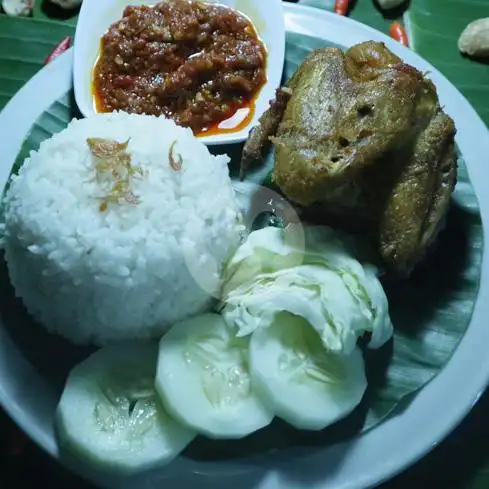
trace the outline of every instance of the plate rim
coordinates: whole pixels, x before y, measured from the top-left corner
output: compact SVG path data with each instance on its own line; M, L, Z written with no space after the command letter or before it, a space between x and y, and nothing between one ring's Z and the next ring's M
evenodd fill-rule
M307 26L293 32L302 32L305 28L315 30L320 23L328 24L333 30L324 35L325 25L311 35L347 46L368 38L382 41L409 63L409 59L415 59L417 65L424 65L429 68L431 77L437 86L442 85L448 111L463 112L471 121L470 135L464 130L456 136L464 155L468 153L464 149L468 144L464 139L477 139L478 143L468 152L485 154L489 153L489 131L476 112L462 94L437 70L415 53L397 43L375 29L350 19L308 6L284 4L284 13L292 18L292 25L299 26L293 19L307 18ZM404 447L404 455L389 453L390 458L383 457L367 471L348 476L347 480L338 473L312 482L307 478L303 485L320 488L355 489L373 486L395 475L424 456L452 431L469 412L489 383L489 357L483 356L478 364L483 366L464 382L464 395L460 396L457 406L449 405L430 422L432 435L421 434L409 448ZM457 370L459 352L474 342L468 340L477 333L470 333L476 318L482 324L488 310L489 298L489 271L487 265L487 250L484 246L479 292L469 328L449 362L436 378L421 390L406 411L387 420L376 428L355 438L351 443L342 443L315 450L314 456L294 460L296 464L301 466L301 471L315 470L310 466L325 460L314 460L320 451L323 456L328 451L351 445L347 458L341 460L344 467L362 451L360 440L376 438L383 432L397 430L401 419L409 419L411 413L426 411L428 401L423 401L435 387L441 377L447 377L446 371ZM215 488L215 476L221 478L235 473L237 468L243 471L243 487L253 487L249 482L254 480L253 486L262 489L276 489L290 487L298 481L291 480L285 466L289 463L289 456L284 456L284 462L267 471L267 464L253 460L254 464L227 462L199 464L192 464L194 472L207 477L199 477L198 483L211 482ZM71 81L71 76L63 71L71 71L72 55L71 51L61 56L34 76L9 102L0 115L0 127L5 119L20 117L15 108L24 98L30 102L29 112L39 111L38 115L47 107L38 100L32 101L31 94L40 93L40 85L46 86L46 94ZM6 411L36 443L56 457L56 452L49 448L40 432L34 434L18 404L8 400L2 383L0 386L0 403ZM483 184L483 165L468 164L468 172L480 204L484 241L487 241L489 206L489 192L477 191L488 186ZM179 470L189 471L188 464L178 462L169 475L182 476ZM10 166L0 165L0 182L6 180ZM102 485L109 487L126 487L125 483L114 485L113 480L102 480L98 478ZM189 474L188 481L183 483L181 487L195 487L195 474ZM29 119L28 125L17 148L17 152L33 121ZM349 38L345 44L337 38ZM7 145L7 141L1 141L0 146ZM262 475L255 481L257 471ZM135 483L129 479L129 487ZM80 469L73 468L80 475Z

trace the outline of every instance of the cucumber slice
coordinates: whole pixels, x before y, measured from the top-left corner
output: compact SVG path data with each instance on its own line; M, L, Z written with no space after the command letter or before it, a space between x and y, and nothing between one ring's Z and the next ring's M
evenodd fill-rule
M177 419L199 432L211 438L241 438L269 424L274 416L262 404L256 396L251 384L248 369L248 338L237 338L234 330L228 327L220 315L214 314L205 314L176 324L160 341L158 364L156 380L156 388L166 409Z
M138 342L125 345L106 347L97 351L73 369L68 378L56 412L56 425L59 442L61 447L84 459L99 469L125 474L129 474L153 468L169 462L181 452L196 435L194 431L182 425L169 416L161 404L154 388L154 381L158 349L156 344Z
M360 402L366 389L367 384L362 353L357 346L349 355L337 354L326 351L320 337L313 327L301 317L286 313L280 313L269 327L257 329L252 336L250 344L250 367L252 383L261 400L278 416L296 428L310 430L320 430L348 415Z

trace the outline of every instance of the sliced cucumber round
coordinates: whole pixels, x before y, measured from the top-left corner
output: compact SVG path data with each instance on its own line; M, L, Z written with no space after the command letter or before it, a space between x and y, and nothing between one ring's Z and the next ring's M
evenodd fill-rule
M248 372L248 338L237 338L234 330L228 327L220 315L214 314L205 314L177 324L161 339L160 343L156 382L156 388L166 409L177 419L199 432L211 438L241 438L269 424L274 416L262 404L254 393Z
M127 345L106 347L97 351L71 371L57 409L56 425L60 446L76 455L82 457L99 469L127 474L145 470L168 463L184 449L196 435L194 431L182 425L169 416L161 404L154 388L154 382L158 349L156 343L138 343Z
M339 355L326 351L320 337L313 327L301 317L286 313L280 313L269 327L257 329L252 336L250 344L250 368L252 383L261 400L278 416L296 428L311 430L320 430L348 415L360 403L367 386L362 352L356 347L350 355Z

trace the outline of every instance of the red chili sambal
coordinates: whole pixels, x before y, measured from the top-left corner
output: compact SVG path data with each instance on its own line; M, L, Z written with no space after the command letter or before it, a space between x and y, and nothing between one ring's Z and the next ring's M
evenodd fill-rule
M191 128L195 134L218 133L220 125L224 120L222 132L230 132L229 123L235 114L246 109L252 114L254 101L266 80L266 49L249 19L235 10L223 5L184 0L168 0L153 6L129 6L125 8L122 19L113 24L102 38L99 58L94 69L93 86L97 112L111 112L117 110L133 113L167 116L173 118L177 124ZM237 130L243 125L238 116Z

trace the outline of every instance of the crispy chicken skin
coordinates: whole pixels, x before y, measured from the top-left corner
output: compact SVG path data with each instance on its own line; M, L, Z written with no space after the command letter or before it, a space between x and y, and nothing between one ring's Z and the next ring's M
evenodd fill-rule
M240 179L243 180L247 169L263 156L264 150L268 147L269 141L269 136L276 133L279 124L283 116L286 107L292 92L285 87L276 90L276 99L270 102L270 108L260 117L258 126L254 127L250 134L247 142L243 150L240 173Z
M269 140L275 145L275 163L272 178L287 198L302 206L322 206L327 213L367 223L377 242L381 256L392 269L402 274L409 273L434 238L445 215L456 180L456 160L454 146L455 125L439 105L435 86L416 69L404 63L381 43L371 41L353 46L346 53L336 48L319 49L310 54L287 83L285 89L290 99L275 105L261 118L268 123L257 126L245 146L242 172L259 156Z
M391 185L385 199L378 202L380 218L378 232L380 251L381 255L388 264L404 274L408 273L422 257L425 250L436 236L440 224L445 216L449 206L450 198L455 186L457 165L454 143L455 127L451 119L439 109L425 130L421 132L414 145L410 158L400 162L398 172L394 171Z

